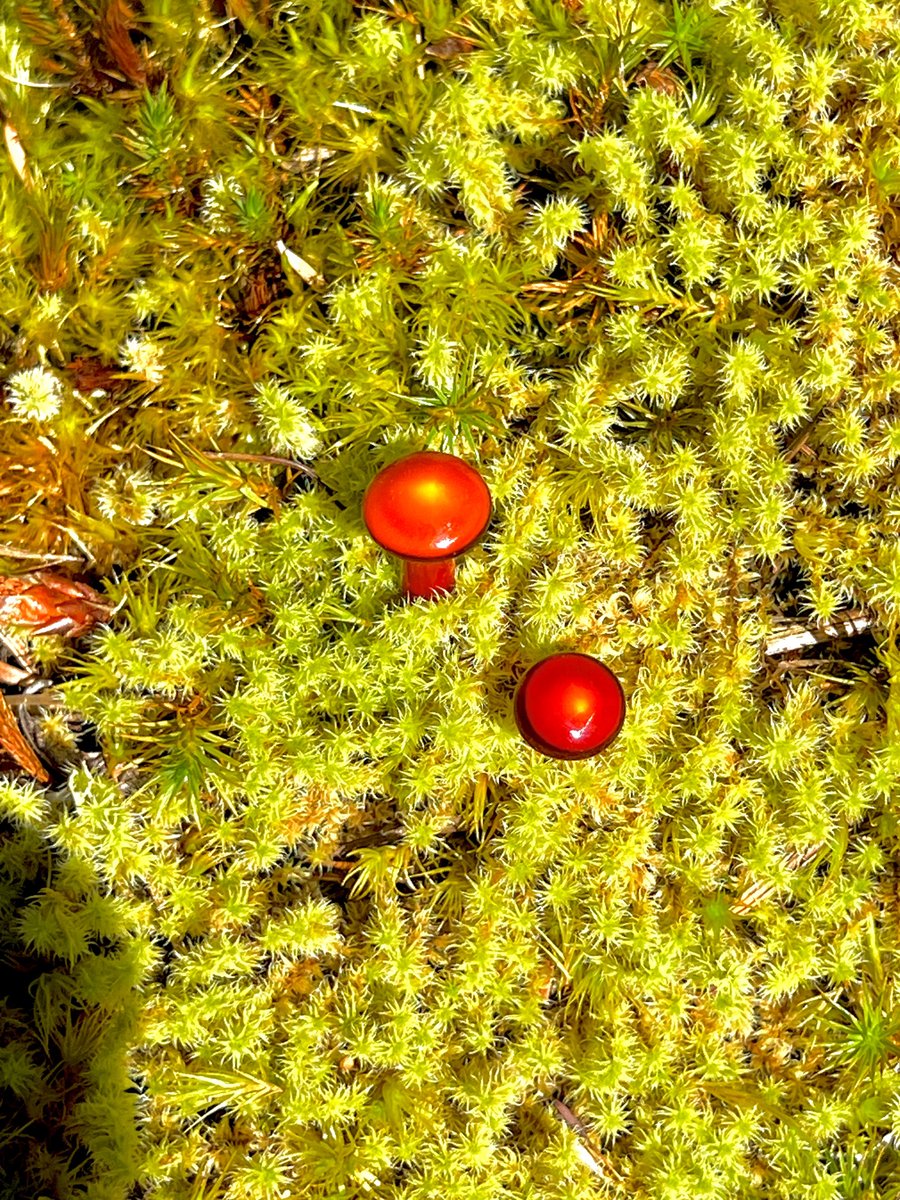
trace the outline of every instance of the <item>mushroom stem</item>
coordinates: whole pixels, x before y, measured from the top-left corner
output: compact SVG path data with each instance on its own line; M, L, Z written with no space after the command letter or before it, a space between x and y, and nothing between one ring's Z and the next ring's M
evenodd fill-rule
M403 591L406 596L416 598L434 599L453 590L455 579L455 558L449 558L427 562L412 560L404 560L403 575Z

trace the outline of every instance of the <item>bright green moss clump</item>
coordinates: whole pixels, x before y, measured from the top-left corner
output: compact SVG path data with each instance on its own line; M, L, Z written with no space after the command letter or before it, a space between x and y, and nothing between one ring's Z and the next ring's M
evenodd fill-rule
M0 25L2 378L0 566L84 570L119 606L108 630L34 648L100 737L110 774L80 769L51 797L11 776L1 790L0 908L9 1006L0 1073L8 1194L115 1200L630 1198L645 1200L846 1200L900 1195L900 1010L897 1005L900 754L900 13L892 0L609 0L345 3L340 0L22 0ZM456 593L436 604L397 603L398 567L365 536L358 505L369 478L391 458L420 447L449 449L479 464L496 501L488 538L461 562ZM540 759L515 736L510 693L534 659L561 648L596 653L624 679L630 719L607 756L570 765ZM868 629L787 654L766 651L788 625L825 623L846 609L862 610Z

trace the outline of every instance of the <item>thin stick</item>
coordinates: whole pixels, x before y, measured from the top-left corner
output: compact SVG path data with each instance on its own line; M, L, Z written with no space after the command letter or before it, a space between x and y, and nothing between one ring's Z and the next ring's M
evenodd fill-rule
M805 647L812 646L836 638L856 636L865 632L872 626L872 620L860 612L849 612L839 615L834 621L817 628L791 627L791 631L769 641L765 648L765 654L774 656Z
M607 1179L607 1173L600 1164L594 1147L590 1144L588 1127L572 1111L564 1102L554 1098L552 1102L557 1114L574 1132L577 1136L574 1145L576 1153L581 1162L594 1174L602 1178Z
M65 699L59 692L49 689L39 692L29 693L7 694L5 698L10 707L14 709L22 708L26 710L65 707Z
M32 559L49 564L70 563L83 563L83 559L79 556L46 554L38 552L32 552L20 550L5 544L0 544L0 557L6 557L18 559Z
M303 464L291 459L279 456L236 452L215 452L199 451L206 457L212 459L265 463L290 467L296 469L312 478L316 478L315 471Z
M585 1123L563 1102L555 1098L552 1102L558 1114L566 1124L570 1126L576 1133L583 1135L587 1135L589 1131Z
M0 77L8 82L18 86L48 89L65 89L71 86L69 83L51 83L35 81L11 76L0 70Z

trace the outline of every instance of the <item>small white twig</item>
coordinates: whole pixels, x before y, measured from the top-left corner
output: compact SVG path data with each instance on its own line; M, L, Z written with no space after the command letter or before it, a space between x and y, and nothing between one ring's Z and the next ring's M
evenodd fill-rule
M765 647L765 655L773 656L814 645L836 638L858 635L869 629L872 623L870 618L858 612L847 612L818 627L791 626L788 631L770 640Z
M35 560L48 565L55 565L63 563L83 563L83 559L79 556L71 555L47 554L39 552L24 551L5 544L0 544L0 557Z

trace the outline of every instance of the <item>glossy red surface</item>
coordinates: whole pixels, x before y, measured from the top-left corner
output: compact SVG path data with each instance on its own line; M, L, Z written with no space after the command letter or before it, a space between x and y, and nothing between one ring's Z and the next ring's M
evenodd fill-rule
M434 451L420 451L388 465L372 480L363 498L363 519L373 539L386 550L406 559L437 560L454 557L470 548L486 530L491 514L491 500L489 490L477 470L456 456Z
M433 599L452 591L455 583L455 558L425 562L407 559L404 563L403 578L403 593L409 597Z
M515 697L515 715L518 727L525 741L535 749L551 757L571 759L592 756L608 746L621 729L625 715L625 695L617 678L604 664L591 656L577 653L562 653L549 657L534 665L522 679Z

